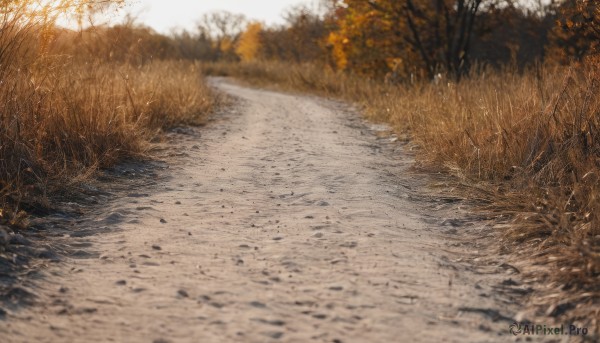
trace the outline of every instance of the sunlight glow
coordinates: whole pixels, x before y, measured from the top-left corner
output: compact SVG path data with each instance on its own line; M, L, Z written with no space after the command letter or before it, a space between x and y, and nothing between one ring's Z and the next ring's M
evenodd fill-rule
M231 12L244 14L248 18L262 21L269 25L283 23L282 14L291 7L297 5L317 6L318 1L312 0L257 0L253 1L243 0L172 0L168 1L162 0L133 0L127 1L118 14L111 14L111 21L122 20L128 13L139 20L138 21L153 28L161 33L168 33L173 29L178 28L193 29L195 23L204 13L223 10Z

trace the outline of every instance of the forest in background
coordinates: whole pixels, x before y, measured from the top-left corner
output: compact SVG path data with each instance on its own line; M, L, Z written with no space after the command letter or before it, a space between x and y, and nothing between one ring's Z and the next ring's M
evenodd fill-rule
M593 1L585 0L558 1L464 0L432 0L384 1L351 0L343 1L323 0L321 6L299 6L290 8L284 15L286 24L271 26L247 18L243 15L223 11L204 14L200 16L195 30L175 30L169 35L158 34L130 18L122 24L102 28L102 33L114 46L112 59L119 59L123 53L132 53L140 58L171 59L189 59L209 62L220 61L236 62L265 61L282 61L292 63L314 63L374 78L392 77L394 83L430 79L439 73L455 80L466 74L475 67L491 66L497 69L511 67L520 71L539 64L558 64L565 65L582 61L598 51L598 9ZM83 31L98 34L98 26Z
M269 26L230 12L200 14L196 30L180 30L164 36L130 19L115 25L95 25L78 31L58 27L52 13L80 13L83 20L93 10L86 1L61 1L62 7L31 7L37 0L3 2L0 18L0 74L5 85L0 90L0 187L2 191L2 222L13 227L26 226L26 210L48 206L46 195L64 191L66 185L90 178L95 171L131 157L142 156L163 127L201 122L215 105L215 95L204 85L200 73L233 76L250 82L336 97L360 105L369 119L390 123L398 135L416 150L418 164L424 169L453 175L462 194L481 203L487 216L498 224L498 252L515 260L524 278L536 287L530 302L540 313L560 320L584 322L599 330L600 306L600 103L598 96L600 77L600 7L592 0L522 2L503 0L364 0L324 1L320 8L294 7L285 14L286 25Z

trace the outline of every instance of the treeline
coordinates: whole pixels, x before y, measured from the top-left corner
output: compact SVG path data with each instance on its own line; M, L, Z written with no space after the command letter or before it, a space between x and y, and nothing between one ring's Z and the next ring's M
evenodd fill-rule
M521 70L535 64L565 64L581 61L598 51L600 38L600 10L594 0L568 0L532 3L528 1L506 0L325 0L318 11L305 6L294 7L285 14L285 24L268 27L261 23L249 20L242 15L225 12L208 13L201 17L195 29L176 32L170 35L161 35L132 21L110 27L88 29L79 35L77 39L87 39L89 52L110 60L134 58L141 62L153 59L184 59L206 61L232 61L273 60L298 63L318 63L335 69L382 78L387 75L387 81L400 82L416 78L431 78L440 73L456 79L468 74L476 64L497 67L510 66Z
M320 42L325 40L329 31L328 24L322 15L316 14L304 7L291 9L286 16L287 24L269 28L258 22L249 20L243 15L223 11L204 14L199 20L195 29L175 31L168 35L158 33L148 27L136 22L135 18L127 17L124 22L113 25L95 26L79 31L75 31L57 27L46 34L46 53L55 54L67 54L71 56L85 58L93 57L104 61L129 62L144 64L153 60L178 59L209 62L224 61L230 62L261 59L285 60L298 63L311 61L324 60L323 46Z

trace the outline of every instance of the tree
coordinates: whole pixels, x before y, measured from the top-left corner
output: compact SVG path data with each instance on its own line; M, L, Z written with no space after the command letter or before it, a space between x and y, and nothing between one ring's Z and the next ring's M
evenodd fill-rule
M190 32L186 30L174 32L171 35L173 43L181 58L192 60L201 60L205 61L213 59L213 53L212 42L206 34Z
M338 2L338 15L339 31L329 38L334 49L346 51L346 58L348 65L360 71L371 68L381 72L382 66L388 67L401 61L405 69L416 68L422 71L431 78L436 72L443 71L457 79L469 69L469 53L476 20L484 0L347 0ZM335 47L340 41L347 47ZM357 65L353 62L354 58L358 58Z
M552 36L554 45L553 50L558 52L560 59L566 64L571 58L581 62L586 56L600 53L600 4L593 0L567 0L561 2L558 7L559 18L555 29Z
M324 60L326 53L323 43L328 33L327 25L323 17L306 6L296 6L288 10L284 17L287 23L282 26L270 28L263 31L261 37L262 46L261 53L265 59L276 59L296 62L296 63L312 61L311 62Z
M517 2L495 6L487 6L478 16L472 39L471 47L469 51L470 60L496 67L510 65L521 70L536 63L544 63L547 59L546 51L549 41L549 34L555 25L556 13L551 5L545 0L534 7L529 2L526 6Z
M260 39L262 30L262 24L258 22L254 22L249 24L244 32L241 36L238 43L236 48L236 52L242 61L251 61L257 59L260 51L261 45Z
M342 3L338 3L332 15L337 24L337 29L329 34L327 41L332 52L335 65L340 69L346 69L360 74L381 75L388 71L390 67L388 60L396 58L407 61L411 52L404 48L401 32L403 22L397 22L390 14L394 12L392 7L399 4L393 1L386 1L384 5L389 6L384 10L376 10L365 1L349 0Z
M240 14L236 14L226 11L217 11L203 15L197 25L198 31L200 36L208 37L212 40L213 60L237 60L238 56L235 52L235 48L247 22L245 16Z

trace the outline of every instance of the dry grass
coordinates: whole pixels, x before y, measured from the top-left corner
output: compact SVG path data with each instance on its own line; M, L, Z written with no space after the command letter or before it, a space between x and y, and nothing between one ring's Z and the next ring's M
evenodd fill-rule
M458 84L421 82L413 85L392 86L310 65L292 66L280 63L216 64L204 66L205 72L214 75L230 75L261 84L273 84L289 89L316 92L348 100L362 105L368 117L376 121L388 122L400 133L408 135L420 147L419 161L426 167L453 173L475 189L485 189L476 196L486 196L492 204L487 211L510 216L513 222L500 230L499 252L510 256L521 267L528 280L535 281L537 291L530 300L536 309L559 320L585 323L599 335L600 301L600 158L600 63L591 61L588 65L570 69L543 67L521 74L509 71L480 70Z
M3 82L4 86L0 91L0 183L4 200L16 205L22 200L45 194L66 181L73 182L85 177L98 168L107 167L125 158L140 156L146 151L148 141L154 137L160 129L177 125L201 123L213 107L215 99L203 80L196 65L182 62L157 62L142 66L101 64L74 65L61 59L57 61L38 61L32 68L16 70ZM9 209L5 201L5 212Z
M79 55L67 54L59 50L54 50L46 38L53 35L52 27L41 25L35 15L23 8L0 14L0 224L20 225L25 215L21 211L24 205L44 205L46 196L89 177L99 168L108 167L124 159L144 156L151 141L162 129L178 125L201 124L218 100L205 84L197 64L178 61L153 61L142 64L104 60L88 53L76 45L90 42L61 41L62 46L70 44L70 51L79 51ZM112 46L108 45L103 49L110 50Z

